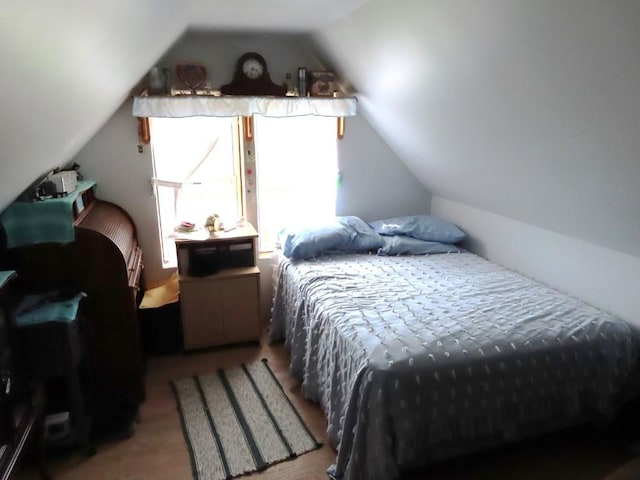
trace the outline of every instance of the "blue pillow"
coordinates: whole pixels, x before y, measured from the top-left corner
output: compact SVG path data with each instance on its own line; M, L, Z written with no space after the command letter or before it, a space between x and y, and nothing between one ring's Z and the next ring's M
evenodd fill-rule
M342 250L351 243L354 232L349 228L336 221L325 223L313 226L294 228L285 228L279 233L278 238L284 254L287 258L298 259L305 259L313 257L327 250L336 249Z
M377 232L382 235L405 235L422 240L449 243L457 243L465 238L465 233L452 223L444 220L427 215L413 215L380 220L370 223L370 226Z
M352 229L355 233L350 244L345 247L345 250L352 252L361 252L373 250L375 251L383 246L383 238L365 222L360 218L356 216L344 216L340 217L337 217L337 221L343 225Z
M459 253L461 250L453 244L421 240L402 235L396 235L383 237L384 245L377 251L378 255L421 255L430 254L453 253Z

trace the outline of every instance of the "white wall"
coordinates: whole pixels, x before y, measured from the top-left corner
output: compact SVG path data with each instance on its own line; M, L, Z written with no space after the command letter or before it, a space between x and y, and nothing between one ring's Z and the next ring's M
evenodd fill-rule
M151 62L164 52L187 26L178 1L135 0L112 0L105 2L29 0L3 2L0 11L0 63L2 67L0 89L3 93L0 106L1 123L0 128L0 211L39 176L54 167L66 164L98 130L123 101L127 93L149 68Z
M319 24L328 23L356 8L368 0L253 0L187 0L183 2L183 8L189 9L189 22L192 27L201 29L214 30L255 31L258 27L261 31L278 32L305 32L315 28Z
M163 278L171 272L165 274L161 271L159 236L155 210L155 202L150 182L152 175L152 166L149 146L144 146L143 153L138 153L137 147L138 141L136 118L131 115L132 99L127 99L103 127L87 144L73 160L79 164L81 173L86 177L97 181L96 194L98 198L114 202L124 208L132 217L136 226L139 240L143 253L147 280L155 281ZM153 257L158 257L158 261L154 261Z
M145 259L145 273L151 281L162 279L169 274L162 267L154 201L150 185L152 173L150 150L146 145L142 154L137 152L137 127L135 118L131 116L131 102L129 98L73 160L79 164L84 175L97 181L97 196L117 203L131 214L137 226L139 238ZM339 143L339 160L343 178L338 200L338 214L360 215L368 219L374 219L390 215L428 212L430 195L362 118L347 118L345 138ZM252 35L189 33L180 40L157 64L173 68L178 60L199 61L207 65L211 84L214 88L231 81L236 59L244 52L252 50L260 52L266 58L273 82L284 82L285 73L303 65L313 67L313 54L307 50L304 37L288 35Z
M339 167L342 179L337 198L337 215L355 215L369 221L402 215L425 213L430 209L430 194L388 146L383 142L364 117L360 115L345 119L345 136L339 143Z
M433 194L546 229L636 256L640 255L640 61L639 48L640 2L633 0L374 0L315 34L314 39L327 53L330 61L357 89L363 115Z
M488 259L525 274L546 284L585 300L630 322L640 326L640 296L638 290L640 275L640 258L517 221L472 207L438 197L432 197L432 214L453 221L463 229L470 237L464 246Z

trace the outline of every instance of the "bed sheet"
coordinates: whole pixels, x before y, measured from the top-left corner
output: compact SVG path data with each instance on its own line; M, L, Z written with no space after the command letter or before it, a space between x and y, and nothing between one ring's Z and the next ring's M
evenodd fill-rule
M630 378L637 361L636 336L628 324L577 299L467 252L442 255L389 257L361 254L330 254L308 261L292 261L274 254L274 299L270 340L284 340L291 353L291 374L301 379L304 395L320 403L327 417L329 439L339 452L331 475L349 480L398 478L401 472L436 460L596 418L610 418L627 395L632 393Z

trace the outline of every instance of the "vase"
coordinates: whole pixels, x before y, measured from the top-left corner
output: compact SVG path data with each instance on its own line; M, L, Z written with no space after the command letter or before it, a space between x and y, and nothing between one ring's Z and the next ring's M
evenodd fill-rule
M169 93L171 81L171 71L167 68L154 67L149 71L148 78L148 93L154 95L165 95Z

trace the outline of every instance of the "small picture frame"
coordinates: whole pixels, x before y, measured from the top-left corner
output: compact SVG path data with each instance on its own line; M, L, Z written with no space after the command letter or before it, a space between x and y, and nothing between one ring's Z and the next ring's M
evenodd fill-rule
M333 72L319 71L309 72L310 86L310 96L333 96L336 89L336 84L335 75Z

